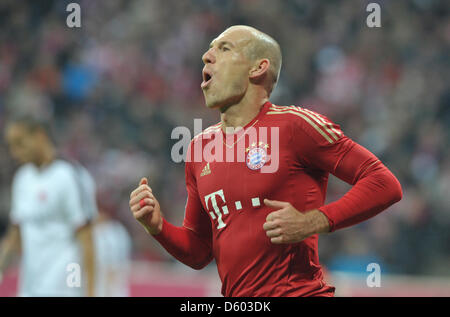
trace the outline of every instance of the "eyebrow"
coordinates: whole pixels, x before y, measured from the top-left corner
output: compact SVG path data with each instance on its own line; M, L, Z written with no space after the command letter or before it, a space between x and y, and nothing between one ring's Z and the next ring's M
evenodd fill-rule
M219 46L228 45L232 46L230 47L235 47L231 42L227 41L221 41L217 44L219 44ZM215 40L211 42L209 46L209 48L212 48L215 42Z

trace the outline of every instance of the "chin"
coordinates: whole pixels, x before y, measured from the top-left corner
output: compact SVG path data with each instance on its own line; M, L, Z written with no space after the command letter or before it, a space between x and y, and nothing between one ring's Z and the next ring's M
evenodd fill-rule
M19 164L26 164L31 163L31 161L25 158L15 158L15 161Z
M210 104L208 103L206 104L207 108L211 109L215 109L220 108L220 104Z
M206 107L211 109L220 108L222 106L223 102L216 100L211 100L211 98L207 98L205 95L205 101Z
M204 93L206 106L211 109L219 109L226 108L230 106L239 102L241 101L245 94L245 90L244 92L234 94L230 94L229 97L224 97L225 94L222 94L221 99L217 98L217 96L209 95L209 97L205 94Z

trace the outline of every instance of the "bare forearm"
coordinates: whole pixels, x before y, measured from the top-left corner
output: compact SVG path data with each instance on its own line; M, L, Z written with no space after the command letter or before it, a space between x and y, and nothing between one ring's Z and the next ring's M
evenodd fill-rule
M90 225L78 231L78 238L80 242L82 251L83 268L86 275L87 296L94 296L95 286L95 254L93 238L92 231L92 226Z
M312 234L317 234L326 233L330 231L330 228L328 219L320 210L316 209L304 213L307 218L307 222L309 223L309 227L311 228Z
M20 251L20 232L18 227L12 224L8 230L5 236L0 245L0 272L2 272L6 269L10 262L14 254Z
M83 257L84 264L87 280L87 296L94 296L95 288L95 257L93 247L92 247L85 249L85 251Z

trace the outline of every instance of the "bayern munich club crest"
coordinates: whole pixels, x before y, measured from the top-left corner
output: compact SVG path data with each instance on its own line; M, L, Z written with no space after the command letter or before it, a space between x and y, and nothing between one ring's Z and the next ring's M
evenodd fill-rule
M263 144L265 143L260 142L258 148L254 142L250 148L247 148L246 152L248 152L246 159L246 163L249 169L253 170L257 170L262 168L265 164L267 162L268 158L266 150L269 147L268 144Z

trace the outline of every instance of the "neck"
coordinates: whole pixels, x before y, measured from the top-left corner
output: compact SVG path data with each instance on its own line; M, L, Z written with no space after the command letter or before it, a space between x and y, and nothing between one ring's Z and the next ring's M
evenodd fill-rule
M264 95L252 97L251 94L247 94L237 103L229 106L222 110L221 116L222 130L225 131L225 129L230 127L232 128L243 127L253 120L257 116L261 109L264 104L268 101L268 97L264 93Z
M48 145L45 149L43 149L41 156L35 161L35 165L39 168L43 168L48 165L54 160L55 156L54 150L52 146Z

